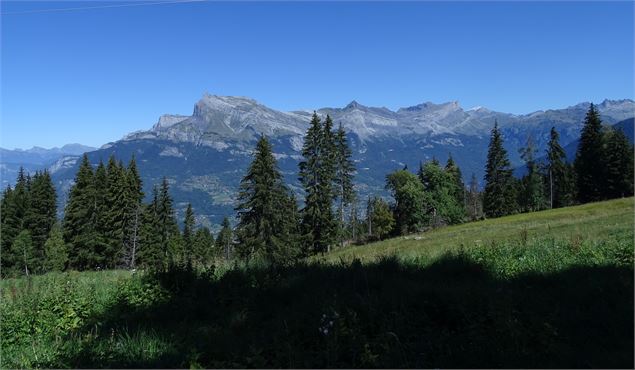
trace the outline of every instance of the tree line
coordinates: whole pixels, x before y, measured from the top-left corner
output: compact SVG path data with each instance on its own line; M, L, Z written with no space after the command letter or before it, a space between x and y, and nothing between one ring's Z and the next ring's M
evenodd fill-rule
M238 190L235 229L226 217L216 238L207 227L197 226L192 206L188 203L182 227L177 224L167 178L153 188L149 203L143 203L144 195L134 156L126 166L111 155L107 164L101 162L94 170L85 154L82 159L61 222L56 219L56 192L48 172L38 172L32 177L20 170L15 186L4 191L1 202L2 251L1 266L3 276L7 276L73 269L80 270L126 268L165 269L172 265L192 266L208 266L218 259L262 260L272 264L288 264L311 255L325 253L349 243L361 243L462 222L633 195L633 149L622 131L603 127L597 110L592 104L586 116L576 157L571 166L568 162L556 130L552 127L544 163L537 161L535 145L530 137L520 153L526 165L525 175L521 179L514 178L498 123L492 128L485 170L485 186L481 192L474 173L468 186L464 184L462 173L451 154L443 167L436 158L420 164L416 174L406 167L386 175L386 188L392 197L392 203L379 196L368 197L365 210L358 209L359 200L354 189L355 166L345 132L341 125L336 129L329 115L324 120L314 113L305 136L297 177L304 191L304 203L300 206L294 194L284 182L269 140L262 135L257 142L252 160Z

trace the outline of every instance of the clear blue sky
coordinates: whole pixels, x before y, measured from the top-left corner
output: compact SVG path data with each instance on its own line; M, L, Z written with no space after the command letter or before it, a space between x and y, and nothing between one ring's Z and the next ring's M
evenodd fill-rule
M118 139L130 131L150 128L162 113L191 114L193 105L205 91L215 94L249 96L273 108L285 110L343 106L354 99L365 105L384 106L393 109L426 101L439 102L458 100L465 109L478 105L513 113L526 113L541 109L565 107L579 102L634 97L633 2L592 3L428 2L388 3L334 2L316 3L231 3L205 2L118 7L52 12L32 12L44 9L83 7L129 3L77 2L2 2L2 109L1 146L6 148L39 146L50 147L75 142L96 146Z

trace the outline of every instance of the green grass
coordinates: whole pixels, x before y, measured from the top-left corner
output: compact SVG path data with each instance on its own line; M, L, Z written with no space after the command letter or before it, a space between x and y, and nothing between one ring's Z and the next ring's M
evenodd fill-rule
M114 271L50 274L24 279L7 279L0 283L1 340L0 363L1 368L202 367L280 368L377 367L405 368L416 367L570 367L633 368L633 260L633 198L459 225L358 247L348 247L292 267L274 269L263 266L220 267L215 271L197 272L178 270L157 274Z
M396 256L401 259L421 258L435 259L451 251L456 251L462 248L509 241L520 242L526 239L528 244L549 240L577 243L583 241L590 242L603 241L614 238L633 239L634 205L634 198L627 198L538 212L521 214L442 228L425 233L400 237L360 246L351 246L336 250L324 257L316 259L331 262L356 259L364 261L372 261L381 256Z

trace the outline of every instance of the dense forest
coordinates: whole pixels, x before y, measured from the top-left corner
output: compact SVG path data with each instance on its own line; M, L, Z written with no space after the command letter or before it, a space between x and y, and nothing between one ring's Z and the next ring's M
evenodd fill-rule
M444 165L433 159L420 165L415 174L406 168L386 174L386 187L392 195L391 201L378 197L357 200L354 183L355 167L343 127L336 128L328 114L323 121L315 112L305 136L298 176L304 191L304 201L301 206L279 172L270 142L264 135L257 142L252 161L240 184L237 197L235 228L226 217L216 238L208 228L196 225L193 207L189 205L181 224L176 220L168 178L155 188L146 204L134 156L127 165L113 157L93 168L85 154L80 165L61 220L57 219L56 194L49 173L42 171L31 175L20 170L15 186L4 189L1 201L1 276L15 276L67 270L136 269L164 270L170 267L201 268L213 265L217 260L263 261L269 264L288 265L308 256L325 253L351 243L360 244L393 236L424 231L445 225L633 195L633 148L622 131L604 127L593 104L586 115L579 146L572 165L568 162L556 131L552 128L545 160L540 162L531 136L520 153L526 164L525 175L519 179L514 177L497 122L492 129L486 165L485 185L482 191L474 174L466 186L460 169L451 156Z

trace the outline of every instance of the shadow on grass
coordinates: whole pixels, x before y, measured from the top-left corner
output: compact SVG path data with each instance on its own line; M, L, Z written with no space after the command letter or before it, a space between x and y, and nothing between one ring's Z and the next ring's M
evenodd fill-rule
M255 268L230 271L217 280L185 271L175 271L145 278L146 285L160 284L170 295L164 302L137 309L124 300L103 317L93 318L93 324L67 343L71 348L61 363L71 367L287 367L291 368L356 367L425 368L435 367L576 368L582 367L633 368L633 269L612 267L576 268L549 275L526 275L510 280L497 280L477 265L459 258L447 257L428 267L403 264L390 258L368 265L354 263L340 266L304 265L280 269Z

